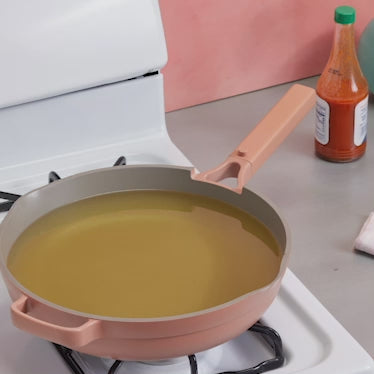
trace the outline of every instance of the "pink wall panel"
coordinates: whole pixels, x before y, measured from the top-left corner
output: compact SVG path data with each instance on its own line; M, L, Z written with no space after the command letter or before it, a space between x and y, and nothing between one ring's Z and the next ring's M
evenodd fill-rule
M169 111L234 95L290 81L320 73L328 58L334 24L333 17L335 7L341 5L353 5L357 11L356 31L358 36L367 24L374 16L374 0L350 0L343 2L335 0L160 0L160 4L168 48L169 60L163 71L165 78L166 111Z

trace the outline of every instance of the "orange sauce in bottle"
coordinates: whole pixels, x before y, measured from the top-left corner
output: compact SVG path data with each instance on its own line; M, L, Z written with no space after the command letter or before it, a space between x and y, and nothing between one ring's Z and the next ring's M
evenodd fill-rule
M365 153L366 145L368 86L367 82L361 71L356 54L353 24L355 15L354 8L344 6L336 8L335 15L336 26L333 45L328 62L317 84L316 129L315 149L317 156L328 161L341 162L348 162L358 159Z

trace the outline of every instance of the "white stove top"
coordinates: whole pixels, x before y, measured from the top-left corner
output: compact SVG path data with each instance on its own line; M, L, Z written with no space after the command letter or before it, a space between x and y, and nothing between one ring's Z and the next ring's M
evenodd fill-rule
M280 291L274 302L264 315L261 322L277 331L282 338L285 356L285 364L281 368L271 371L278 373L307 373L374 374L374 363L370 357L299 281L292 272L288 270L283 280ZM48 171L54 170L63 177L77 172L112 165L121 154L126 157L128 164L151 163L175 164L189 166L189 162L174 145L165 133L151 139L145 139L127 144L117 144L93 151L81 152L57 158L53 158L31 166L38 169L34 176L30 176L26 179L17 179L0 185L0 190L22 194L47 182ZM0 280L0 372L11 374L45 374L55 373L68 374L70 371L50 343L16 329L10 321L9 310L10 301L4 284ZM270 358L273 354L269 348L256 333L245 333L238 338L210 350L196 354L200 374L213 374L231 370L239 370L251 367L266 359ZM176 374L191 373L187 357L162 366L145 363L125 363L118 368L117 374L133 373ZM89 366L82 365L86 374L98 374L107 373L113 360L92 358L88 357ZM139 153L135 149L147 149L147 153ZM74 163L75 167L63 168ZM2 212L0 219L6 214Z

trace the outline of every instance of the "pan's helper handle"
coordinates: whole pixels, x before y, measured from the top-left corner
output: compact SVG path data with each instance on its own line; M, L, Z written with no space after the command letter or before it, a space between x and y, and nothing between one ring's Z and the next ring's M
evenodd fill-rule
M100 338L102 334L101 322L99 320L91 319L87 319L82 325L75 327L65 327L41 320L28 314L27 310L29 297L22 295L11 305L11 315L14 325L32 334L42 337L47 340L61 344L71 348L78 348L86 345L91 342Z
M214 169L198 174L194 169L192 172L192 179L216 184L234 191L241 194L243 187L253 175L276 149L310 110L314 107L316 98L315 90L306 86L294 84L282 98L224 162ZM226 178L237 177L237 186L233 188L227 186L219 182Z

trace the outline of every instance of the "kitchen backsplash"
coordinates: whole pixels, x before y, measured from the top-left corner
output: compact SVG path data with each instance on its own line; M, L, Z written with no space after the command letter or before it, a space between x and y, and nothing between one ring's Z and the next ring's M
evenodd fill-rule
M358 37L374 15L374 0L366 0L282 0L160 0L160 4L167 42L169 59L167 65L164 69L166 110L170 111L243 93L319 74L327 61L332 41L334 9L340 5L350 5L355 7L357 11L356 32Z

